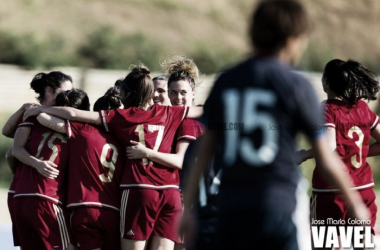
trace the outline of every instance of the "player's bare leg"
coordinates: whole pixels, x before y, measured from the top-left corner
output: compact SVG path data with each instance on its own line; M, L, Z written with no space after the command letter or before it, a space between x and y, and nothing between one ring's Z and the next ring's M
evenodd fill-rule
M151 246L150 250L173 250L174 248L175 242L174 242L170 240L169 239L154 235L154 236L151 237Z
M122 238L121 241L121 249L124 250L145 250L146 240L131 240Z

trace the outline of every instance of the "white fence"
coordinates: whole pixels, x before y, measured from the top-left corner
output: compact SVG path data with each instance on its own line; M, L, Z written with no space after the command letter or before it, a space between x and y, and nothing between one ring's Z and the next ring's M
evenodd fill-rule
M30 89L30 83L33 78L41 70L27 70L11 65L0 65L0 112L13 112L24 103L29 102L36 102L36 95L32 89ZM106 92L109 87L112 87L115 81L126 76L129 70L103 70L93 69L83 70L79 68L65 67L54 69L55 70L59 70L71 76L73 79L75 87L81 88L87 92L90 98L91 103L93 103ZM200 104L204 102L213 83L213 76L206 76L202 78L202 82L198 88L195 103ZM153 73L152 76L158 75L160 73Z
M41 71L39 70L27 70L11 65L0 65L0 113L9 113L13 112L20 107L23 103L30 102L36 102L34 91L30 87L30 83L35 74ZM104 94L109 87L112 87L116 80L125 77L129 70L103 70L93 69L83 70L79 68L67 67L62 67L55 69L70 75L73 79L75 87L84 89L89 95L91 103L94 103L98 98ZM200 86L198 87L195 102L197 104L203 104L206 99L213 84L215 76L213 74L208 76L203 76ZM326 99L326 95L323 91L321 81L321 73L307 73L303 73L312 83L320 100ZM376 102L370 102L371 108L375 108ZM153 73L152 76L158 75L160 73Z

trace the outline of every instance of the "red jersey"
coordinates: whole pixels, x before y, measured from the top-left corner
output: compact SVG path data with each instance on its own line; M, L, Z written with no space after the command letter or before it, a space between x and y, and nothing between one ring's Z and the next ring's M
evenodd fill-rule
M119 198L118 193L120 177L124 163L125 150L117 139L111 134L101 130L94 126L87 124L75 122L67 122L66 126L69 139L70 152L69 167L69 182L67 198L67 207L71 208L79 206L105 207L119 211Z
M29 142L26 148L30 155L44 161L50 161L56 164L59 171L58 177L54 179L50 179L43 176L35 169L22 163L18 169L18 177L15 190L15 198L32 196L46 199L56 204L62 204L66 201L67 177L67 168L69 156L69 148L67 142L67 138L63 135L45 127L39 124L35 117L31 117L19 125L19 127L26 126L30 126L32 129Z
M373 175L370 167L366 160L369 151L370 137L371 130L375 128L379 122L378 116L372 111L364 101L359 100L357 104L351 106L348 106L346 102L338 100L328 100L324 103L325 109L325 126L334 128L336 132L336 151L346 166L346 169L352 180L352 185L357 189L361 189L374 187ZM338 191L335 186L326 182L323 177L323 173L320 168L317 161L317 164L313 174L312 185L313 183L313 191L329 192L330 191Z
M192 119L185 119L181 124L176 134L176 142L177 142L181 140L195 140L204 133L204 127L199 121Z
M151 109L146 111L135 107L126 109L121 109L114 111L100 111L102 122L106 130L112 132L120 139L125 146L130 146L130 140L138 141L147 147L163 153L170 153L176 131L182 121L187 116L188 107L175 107L169 106L153 105ZM120 187L127 188L135 187L144 188L164 189L169 188L179 188L179 175L177 170L171 169L143 158L139 160L132 160L126 159L125 169L124 169Z

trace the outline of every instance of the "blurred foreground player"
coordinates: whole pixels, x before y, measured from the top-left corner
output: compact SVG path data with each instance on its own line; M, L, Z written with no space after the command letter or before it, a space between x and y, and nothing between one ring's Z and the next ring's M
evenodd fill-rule
M296 193L300 178L299 170L294 162L295 140L296 133L300 131L307 135L326 174L344 193L348 203L353 206L353 215L359 219L368 219L368 212L359 195L349 190L348 175L339 169L344 169L343 164L328 148L323 130L319 129L322 124L322 114L317 99L309 82L298 74L291 71L289 65L298 59L306 47L309 24L306 12L299 2L290 0L261 1L252 17L250 35L255 51L255 55L224 73L218 78L205 105L203 119L208 129L197 151L198 161L192 167L184 194L185 210L182 227L190 236L192 217L189 209L194 200L201 172L207 167L210 157L216 152L215 158L222 160L222 175L218 203L219 208L217 233L214 249L300 249L297 237L297 228L293 221L293 217L297 204ZM216 145L223 147L219 154L216 150Z
M193 201L192 208L196 216L195 223L196 231L193 235L186 235L186 239L190 238L186 245L186 250L202 250L213 249L214 239L217 227L218 202L217 202L221 176L222 172L220 161L221 160L214 157L210 157L207 167L202 172L199 181L199 187L198 198ZM194 153L202 142L203 135L196 140L191 142L185 154L184 159L181 178L181 190L186 186L186 176L192 171L191 167L197 162L197 158L194 157ZM221 150L219 146L216 150Z

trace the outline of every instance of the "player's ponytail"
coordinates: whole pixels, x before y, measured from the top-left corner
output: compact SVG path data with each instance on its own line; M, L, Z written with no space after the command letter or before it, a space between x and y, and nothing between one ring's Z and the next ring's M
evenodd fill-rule
M153 83L150 74L150 70L144 65L141 64L137 66L132 66L131 72L122 80L121 89L126 93L131 93L123 102L124 108L137 107L141 108L145 108L148 103L150 102L153 97L154 93Z
M171 82L181 80L187 80L194 91L196 87L199 83L199 72L198 68L192 59L187 58L183 56L176 55L166 58L161 64L164 69L169 76L168 82L168 86L169 88Z
M379 83L376 79L376 75L371 71L358 62L353 60L343 61L338 59L334 59L326 64L324 72L323 77L331 90L338 96L345 100L351 104L355 104L358 100L362 99L369 100L376 100L376 95L379 90Z
M107 110L114 110L120 107L121 106L121 102L120 93L117 87L113 87L108 89L104 96L101 97L95 102L94 107L94 111Z

